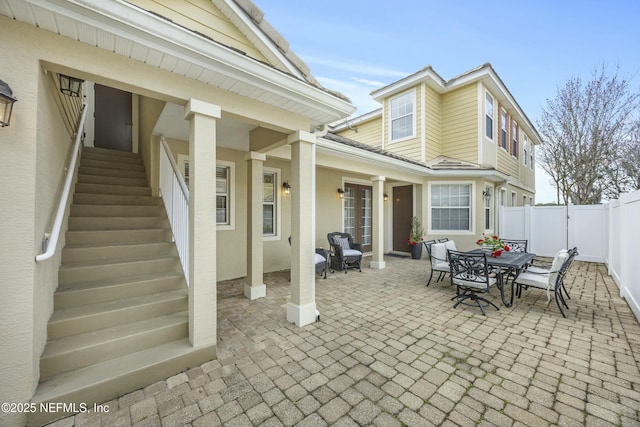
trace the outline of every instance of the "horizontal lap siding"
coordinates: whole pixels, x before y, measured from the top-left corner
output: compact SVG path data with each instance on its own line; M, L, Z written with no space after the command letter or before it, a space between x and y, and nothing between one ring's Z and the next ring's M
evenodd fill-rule
M426 138L426 160L428 161L442 154L442 147L441 143L442 133L442 105L441 96L428 86L425 86L426 114L426 130L425 134Z
M348 129L338 132L339 135L374 147L381 147L382 127L382 121L381 116L372 120L354 125L352 130Z
M465 161L476 163L478 162L478 116L477 89L476 85L470 85L443 96L442 105L442 155Z
M237 49L258 60L267 62L265 58L239 30L208 0L184 0L180 1L170 0L128 0L132 3L144 9L158 14L182 26L200 33L224 45Z
M519 160L500 147L498 149L498 171L505 173L515 178L519 178L520 174L519 167Z

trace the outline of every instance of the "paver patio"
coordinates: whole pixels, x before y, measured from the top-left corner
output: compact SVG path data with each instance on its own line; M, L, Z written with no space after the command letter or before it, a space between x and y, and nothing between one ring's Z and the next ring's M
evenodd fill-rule
M252 302L243 297L243 279L218 283L218 359L106 403L111 410L105 414L86 413L61 420L51 425L60 426L325 426L329 425L422 426L640 426L640 326L602 264L575 262L565 282L570 293L568 318L562 318L553 299L548 307L544 291L527 290L511 309L502 306L497 289L489 296L501 310L488 309L486 318L477 308L462 306L452 310L454 291L447 280L426 286L428 262L386 256L387 269L333 274L316 281L317 304L322 321L301 329L285 321L285 308L289 292L288 271L265 275L267 297Z

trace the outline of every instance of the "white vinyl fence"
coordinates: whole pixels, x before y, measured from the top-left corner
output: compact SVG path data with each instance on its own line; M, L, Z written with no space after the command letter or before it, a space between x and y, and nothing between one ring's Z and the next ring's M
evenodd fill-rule
M541 256L553 257L559 249L577 247L579 252L578 260L585 261L606 263L610 274L620 289L620 295L625 298L640 321L640 275L632 275L631 265L640 262L640 231L640 190L636 192L622 195L620 199L601 205L589 205L505 207L500 209L500 236L505 238L520 239L527 239L529 243L528 250Z

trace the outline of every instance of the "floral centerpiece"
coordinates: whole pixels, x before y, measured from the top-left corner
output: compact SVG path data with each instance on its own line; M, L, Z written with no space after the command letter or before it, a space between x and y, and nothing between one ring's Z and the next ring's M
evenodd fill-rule
M502 255L503 251L510 251L510 247L502 242L497 236L493 235L483 235L483 238L476 241L476 244L484 248L487 248L491 250L490 256L494 257L498 257Z

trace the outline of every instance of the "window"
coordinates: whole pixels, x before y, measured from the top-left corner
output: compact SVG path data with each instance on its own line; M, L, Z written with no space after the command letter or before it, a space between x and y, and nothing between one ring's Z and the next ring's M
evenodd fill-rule
M528 196L524 195L522 197L522 206L525 206L527 203L527 197Z
M529 145L527 136L526 133L523 137L523 163L526 167L528 160L528 155Z
M351 234L354 240L361 243L365 252L371 251L372 247L372 187L367 185L362 185L349 183L345 183L344 186L345 191L343 208L344 224L343 228L345 232Z
M511 120L511 131L510 135L511 139L510 150L509 150L511 155L513 156L517 156L518 131L518 126L516 121L512 119Z
M471 194L472 184L433 184L431 187L431 229L435 231L472 231L471 222Z
M494 115L493 106L493 99L489 93L486 93L485 110L485 133L487 138L493 139L493 113Z
M485 231L492 229L491 222L492 216L492 212L491 208L492 206L491 197L486 197L483 193L484 199L485 226L484 224ZM490 186L486 186L484 190L485 194L492 194L493 192Z
M512 207L516 207L517 205L517 194L516 192L512 192L511 195L511 205Z
M263 175L263 235L271 236L276 234L276 184L277 178L275 172L265 172Z
M530 167L533 171L534 167L534 146L532 145L531 144L529 152L530 160L529 165L530 163Z
M415 93L413 90L390 100L390 123L391 141L395 141L412 137L415 135L414 105Z
M501 142L501 147L505 149L506 151L507 147L507 114L506 112L503 108L501 111L501 136L500 134Z
M225 166L216 166L216 224L229 225L230 196L229 198L230 190L230 168Z

